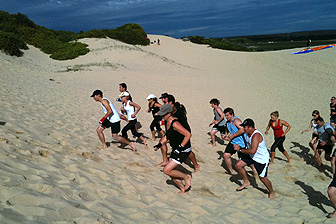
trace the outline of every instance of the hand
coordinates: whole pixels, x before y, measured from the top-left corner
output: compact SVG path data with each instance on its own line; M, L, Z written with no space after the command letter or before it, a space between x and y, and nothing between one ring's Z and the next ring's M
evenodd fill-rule
M302 131L301 134L305 133L305 131Z
M133 114L131 116L132 118L136 118L134 117L137 115Z
M98 122L101 124L105 121L106 117L104 117Z
M162 145L159 141L159 143L153 147L155 151L156 151L162 147Z
M181 152L185 149L185 147L181 145L178 145L177 150Z
M214 124L212 122L211 124L210 122L209 127Z
M266 130L265 132L266 136L268 134L268 130Z
M242 148L237 144L236 144L233 146L235 151L238 151Z
M283 137L285 136L285 133L284 133L280 136Z

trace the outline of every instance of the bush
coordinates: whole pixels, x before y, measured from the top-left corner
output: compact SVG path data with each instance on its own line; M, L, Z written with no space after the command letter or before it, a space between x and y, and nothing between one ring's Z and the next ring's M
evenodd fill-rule
M77 58L78 56L87 54L89 51L89 49L87 47L88 45L82 43L76 42L72 43L67 43L63 44L63 46L55 51L50 57L57 60L67 60Z
M23 52L19 49L28 49L27 45L25 44L19 35L12 33L10 33L4 32L0 30L0 49L6 53L7 54L14 56L22 56L23 54Z

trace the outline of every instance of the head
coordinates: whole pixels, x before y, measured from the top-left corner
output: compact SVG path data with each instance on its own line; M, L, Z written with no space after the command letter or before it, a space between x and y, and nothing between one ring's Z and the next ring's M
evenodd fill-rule
M167 103L173 105L174 107L175 101L175 97L173 95L169 94L168 93L167 102Z
M320 114L318 110L314 110L312 113L313 118L315 119L320 116Z
M212 108L217 108L215 107L219 106L220 102L218 99L214 98L210 100L210 104Z
M169 104L165 104L160 108L160 110L157 114L159 115L157 116L161 116L164 120L166 120L170 117L172 112L173 112L173 106Z
M323 118L319 116L319 117L316 118L315 121L318 127L322 127L324 124L325 123Z
M223 110L226 120L228 121L226 122L231 122L235 115L234 114L234 110L231 108L226 108L225 110L224 108L224 112Z
M124 92L127 91L127 85L124 83L120 83L119 86L119 90L120 92Z
M270 116L272 121L277 121L277 120L279 116L279 112L277 111L275 111L271 113Z
M103 96L103 92L100 90L96 90L92 93L91 98L92 96L95 101L99 101Z
M166 93L162 93L160 97L158 98L162 100L163 104L167 104L168 102L168 95L170 94Z
M121 100L121 101L125 103L126 102L129 100L129 93L127 92L122 92L119 96L119 97Z
M254 132L255 128L255 125L253 120L249 118L245 119L243 123L239 125L242 126L244 128L244 132L248 135L250 135Z
M157 102L157 99L155 95L153 94L149 94L147 98L146 98L148 101L150 103L154 101Z
M334 96L332 97L331 98L331 103L334 103L332 104L336 103L336 97Z

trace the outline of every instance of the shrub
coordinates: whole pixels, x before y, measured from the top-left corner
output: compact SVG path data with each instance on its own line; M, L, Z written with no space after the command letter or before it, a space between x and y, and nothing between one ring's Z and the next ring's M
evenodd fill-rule
M22 56L23 54L23 52L19 49L28 49L27 45L25 44L19 35L12 33L10 33L4 32L0 30L0 49L6 53L7 54L14 56Z

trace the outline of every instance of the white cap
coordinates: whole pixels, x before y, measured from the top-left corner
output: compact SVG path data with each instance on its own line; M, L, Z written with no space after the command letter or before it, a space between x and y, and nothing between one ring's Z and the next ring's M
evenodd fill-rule
M122 92L119 96L119 98L121 98L125 96L127 96L131 95L127 92Z
M146 97L147 100L156 98L157 97L153 94L149 94L147 98Z

